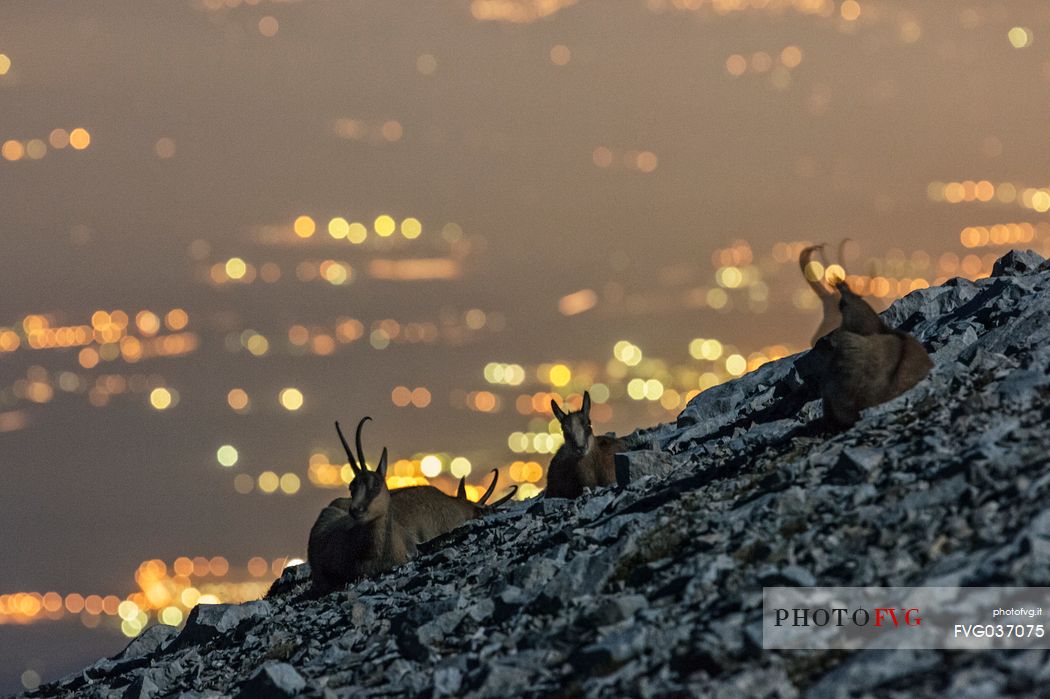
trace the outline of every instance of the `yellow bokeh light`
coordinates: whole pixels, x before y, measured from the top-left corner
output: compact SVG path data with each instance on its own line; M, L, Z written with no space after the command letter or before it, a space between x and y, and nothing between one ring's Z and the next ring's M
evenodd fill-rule
M258 476L258 488L265 493L274 493L279 487L280 483L280 479L278 475L271 471L266 471Z
M442 466L440 458L434 455L425 455L420 462L420 469L423 475L428 478L433 478L440 475Z
M471 475L472 467L471 462L464 457L454 457L450 464L450 473L455 477L460 478Z
M236 257L228 259L225 265L225 272L230 279L238 280L243 278L247 271L247 266L243 259Z
M348 241L354 244L361 244L367 239L368 230L366 226L358 222L354 222L349 224L346 237Z
M1008 31L1008 39L1012 46L1018 49L1025 48L1031 45L1033 40L1033 35L1031 30L1025 27L1015 26Z
M803 270L803 274L806 280L811 281L818 281L825 277L825 266L818 261L812 260L806 264Z
M330 220L328 224L328 234L334 239L341 239L346 237L349 232L349 223L344 217L335 217Z
M711 288L706 295L706 301L709 306L716 309L724 308L727 304L729 299L727 294L722 288Z
M165 410L172 406L175 400L172 390L163 387L159 387L152 390L149 396L149 400L152 407L158 410Z
M125 600L119 603L117 612L120 619L129 620L136 618L140 611L139 606L134 602L130 600Z
M419 237L422 231L421 223L417 219L409 217L403 220L401 224L401 234L407 239L414 239Z
M161 623L171 626L178 626L183 620L184 616L182 610L174 606L170 606L165 608L159 613L158 617Z
M314 219L306 215L300 215L294 220L293 227L295 234L301 238L309 238L314 235L316 228L316 224Z
M613 356L622 363L628 366L635 366L640 363L643 357L642 351L639 347L628 341L624 340L618 342L614 345L613 352Z
M664 386L658 379L650 379L645 382L644 393L646 399L654 401L660 399L664 392Z
M743 283L743 275L740 269L734 266L720 268L716 274L716 279L719 284L727 288L737 288Z
M11 65L11 60L6 54L0 53L0 76L5 75L9 72Z
M281 489L285 494L292 495L298 492L301 486L301 480L295 473L286 473L281 476L279 484Z
M709 339L702 342L701 347L701 354L702 358L712 361L716 360L722 356L723 350L723 346L721 342L715 339Z
M220 447L217 451L217 459L220 464L225 467L232 467L237 463L239 456L237 449L231 445L225 444Z
M549 374L549 378L552 385L558 387L562 387L568 384L572 377L571 371L568 366L561 364L555 364L550 369Z
M303 405L304 401L304 397L301 391L293 387L288 387L279 392L279 402L286 410L293 411L299 410Z
M845 280L846 276L846 271L840 264L832 264L827 267L824 275L826 280L833 285Z
M396 222L391 216L383 214L377 217L374 222L374 229L377 234L382 237L387 237L393 234L396 229Z
M732 354L725 359L726 372L734 376L740 376L744 374L747 369L747 361L741 354Z

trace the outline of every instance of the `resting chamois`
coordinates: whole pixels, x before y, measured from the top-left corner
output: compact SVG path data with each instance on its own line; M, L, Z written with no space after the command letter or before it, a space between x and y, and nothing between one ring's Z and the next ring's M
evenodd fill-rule
M309 533L308 556L315 588L322 593L340 587L353 580L387 571L403 564L416 554L418 545L453 529L469 519L480 517L487 508L483 506L495 487L496 477L479 503L471 503L465 499L465 484L463 499L449 496L432 486L417 486L390 491L386 485L387 451L385 447L375 472L367 469L361 443L361 434L364 423L372 418L366 417L359 422L355 438L357 454L356 460L337 422L336 428L354 476L350 484L350 497L335 498L321 513ZM489 507L494 507L506 501L516 490L516 486L510 494Z
M547 471L546 495L551 497L578 498L585 488L616 483L614 456L625 448L623 441L614 437L594 435L589 417L590 405L589 392L584 392L581 411L565 413L552 398L551 404L553 412L559 421L563 430L564 442L553 457Z
M910 334L888 327L870 306L843 281L836 284L840 297L839 307L842 317L841 326L819 340L812 351L817 354L821 366L817 379L820 385L825 417L832 425L847 427L858 421L861 410L880 404L900 395L921 381L934 365L923 345Z

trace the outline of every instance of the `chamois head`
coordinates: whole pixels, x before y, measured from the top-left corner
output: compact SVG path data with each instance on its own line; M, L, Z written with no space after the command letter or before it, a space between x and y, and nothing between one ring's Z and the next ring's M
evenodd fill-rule
M490 505L486 506L487 501L494 491L499 476L497 468L491 471L493 478L489 486L483 495L474 504L480 508L485 507L486 509L498 507L513 497L517 491L518 485L512 485L508 494ZM466 501L468 500L466 492L466 480L464 475L460 480L456 496L458 499Z
M590 407L590 401L589 392L584 391L581 409L577 412L564 413L555 400L551 399L551 406L554 414L559 421L562 427L566 448L572 453L580 455L587 453L594 445L594 440L589 413Z
M361 441L361 434L364 423L372 418L366 416L358 423L355 440L357 452L356 460L342 432L338 420L335 424L340 439L348 458L349 464L354 476L349 486L350 496L349 514L364 523L374 520L384 515L388 510L390 498L386 483L386 472L388 455L387 448L383 448L379 463L375 471L371 471L367 468Z
M845 281L839 281L836 287L840 294L839 307L842 317L841 327L846 331L862 335L871 335L890 332L888 328L871 306L861 297L852 291Z

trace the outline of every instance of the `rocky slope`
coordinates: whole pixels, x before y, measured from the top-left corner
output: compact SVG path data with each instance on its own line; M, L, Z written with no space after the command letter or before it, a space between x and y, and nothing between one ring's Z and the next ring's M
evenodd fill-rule
M600 489L574 502L538 499L467 525L427 547L427 553L396 572L311 602L293 592L238 606L197 607L182 631L158 625L140 636L123 653L34 693L93 697L328 696L704 696L835 697L867 692L874 696L1030 696L1046 691L1050 677L1050 651L960 653L932 651L762 652L760 614L762 585L1050 585L1050 264L1035 254L1014 252L1000 260L992 277L913 292L886 311L887 322L916 334L932 352L936 370L910 393L869 411L850 431L828 436L813 426L821 411L815 388L803 382L806 354L787 358L698 396L674 423L632 435L636 450L621 465L636 476L628 487Z

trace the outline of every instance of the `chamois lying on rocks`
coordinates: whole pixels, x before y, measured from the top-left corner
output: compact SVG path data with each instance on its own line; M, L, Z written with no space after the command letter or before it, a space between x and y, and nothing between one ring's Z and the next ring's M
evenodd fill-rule
M813 350L818 368L815 378L819 385L823 401L825 418L834 426L849 427L858 420L861 410L886 402L910 389L925 377L934 365L923 345L910 334L888 327L871 307L843 281L836 285L840 296L839 307L842 319L839 327L818 340Z
M367 468L361 443L362 426L371 417L365 417L358 424L355 438L357 454L356 460L337 422L336 428L354 476L349 486L350 497L335 498L320 514L310 532L308 544L308 558L315 590L324 593L340 587L353 580L378 574L402 565L416 554L418 545L453 529L469 519L480 517L488 508L485 503L495 488L498 472L480 502L474 503L466 499L464 482L459 483L461 496L452 497L432 486L416 486L389 491L386 482L388 452L384 446L378 467L373 472ZM514 495L516 487L509 494L489 507L498 506Z
M554 455L548 468L546 494L551 497L576 498L582 494L585 487L616 484L614 455L626 449L623 440L608 436L597 436L593 434L589 415L590 407L589 392L584 392L581 411L565 413L554 400L550 401L553 412L561 424L565 441Z

